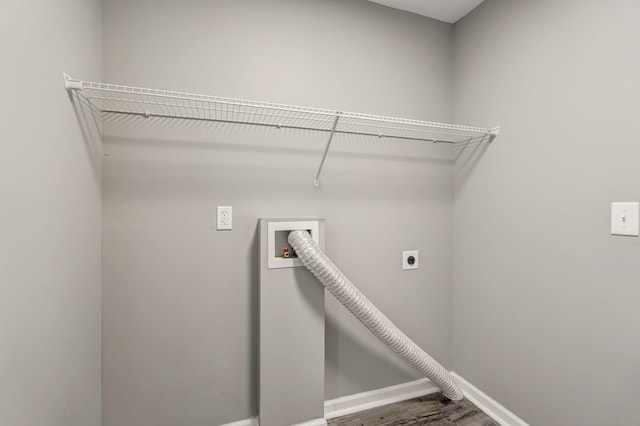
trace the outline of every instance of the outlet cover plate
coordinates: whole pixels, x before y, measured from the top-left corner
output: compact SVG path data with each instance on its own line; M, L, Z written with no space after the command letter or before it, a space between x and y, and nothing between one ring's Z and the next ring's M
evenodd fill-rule
M217 230L232 230L232 206L217 206Z
M640 237L640 202L616 202L611 205L611 235L631 236Z
M406 251L402 251L402 264L403 270L407 270L418 269L419 267L419 261L418 250L410 250ZM413 265L409 263L409 258L411 257L415 258L414 259Z

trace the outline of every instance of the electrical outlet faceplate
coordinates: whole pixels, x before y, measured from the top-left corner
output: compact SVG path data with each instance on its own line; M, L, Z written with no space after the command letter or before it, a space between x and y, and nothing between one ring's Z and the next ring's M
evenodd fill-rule
M402 260L403 270L418 269L419 267L419 263L418 250L412 250L408 251L402 251Z
M217 206L217 230L232 230L232 206Z

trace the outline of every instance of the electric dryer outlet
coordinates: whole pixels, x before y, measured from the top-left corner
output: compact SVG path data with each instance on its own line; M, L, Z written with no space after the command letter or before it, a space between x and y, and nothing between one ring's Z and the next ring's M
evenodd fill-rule
M402 266L403 270L419 269L419 254L418 250L410 250L408 251L402 251Z

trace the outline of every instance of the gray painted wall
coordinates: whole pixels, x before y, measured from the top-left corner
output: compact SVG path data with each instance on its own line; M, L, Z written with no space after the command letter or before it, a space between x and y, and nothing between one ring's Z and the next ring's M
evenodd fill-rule
M104 426L212 425L235 421L256 414L257 345L258 217L326 217L326 252L396 324L446 366L451 369L452 193L452 164L414 144L337 136L318 189L311 186L325 140L323 135L166 121L147 122L118 118L105 122L104 203L103 339L104 349ZM224 1L103 1L103 80L128 84L421 119L451 121L452 26L362 1ZM421 375L407 367L328 297L327 302L326 399L414 380ZM234 229L230 232L215 231L215 206L233 205ZM401 250L420 249L421 270L401 271Z
M639 270L640 239L609 236L610 202L640 200L638 169L640 121L640 58L640 2L630 0L598 1L487 1L455 26L454 34L455 69L454 118L458 122L502 124L502 133L489 149L474 157L475 167L457 175L455 208L454 365L457 372L533 425L638 425L637 408L640 349Z
M0 139L3 145L0 160L0 364L0 424L16 426L48 425L55 426L100 426L100 361L101 357L100 324L101 202L99 176L99 147L90 126L85 139L81 130L87 123L83 116L78 118L64 88L61 73L66 72L94 79L100 79L100 2L92 0L29 1L3 0L0 4L0 49L2 53L0 109Z

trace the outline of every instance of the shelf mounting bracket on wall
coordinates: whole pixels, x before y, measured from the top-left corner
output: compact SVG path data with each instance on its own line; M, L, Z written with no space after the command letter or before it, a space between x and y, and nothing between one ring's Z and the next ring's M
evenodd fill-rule
M314 181L314 186L317 187L319 186L319 178L321 173L331 144L334 136L335 132L341 113L340 111L337 111L327 143L316 175Z
M65 87L68 91L73 90L82 90L83 88L83 82L80 80L76 80L72 78L67 74L63 72L64 83L65 81Z
M499 135L500 127L498 126L490 129L489 138L488 142L491 143L497 137L498 133Z

